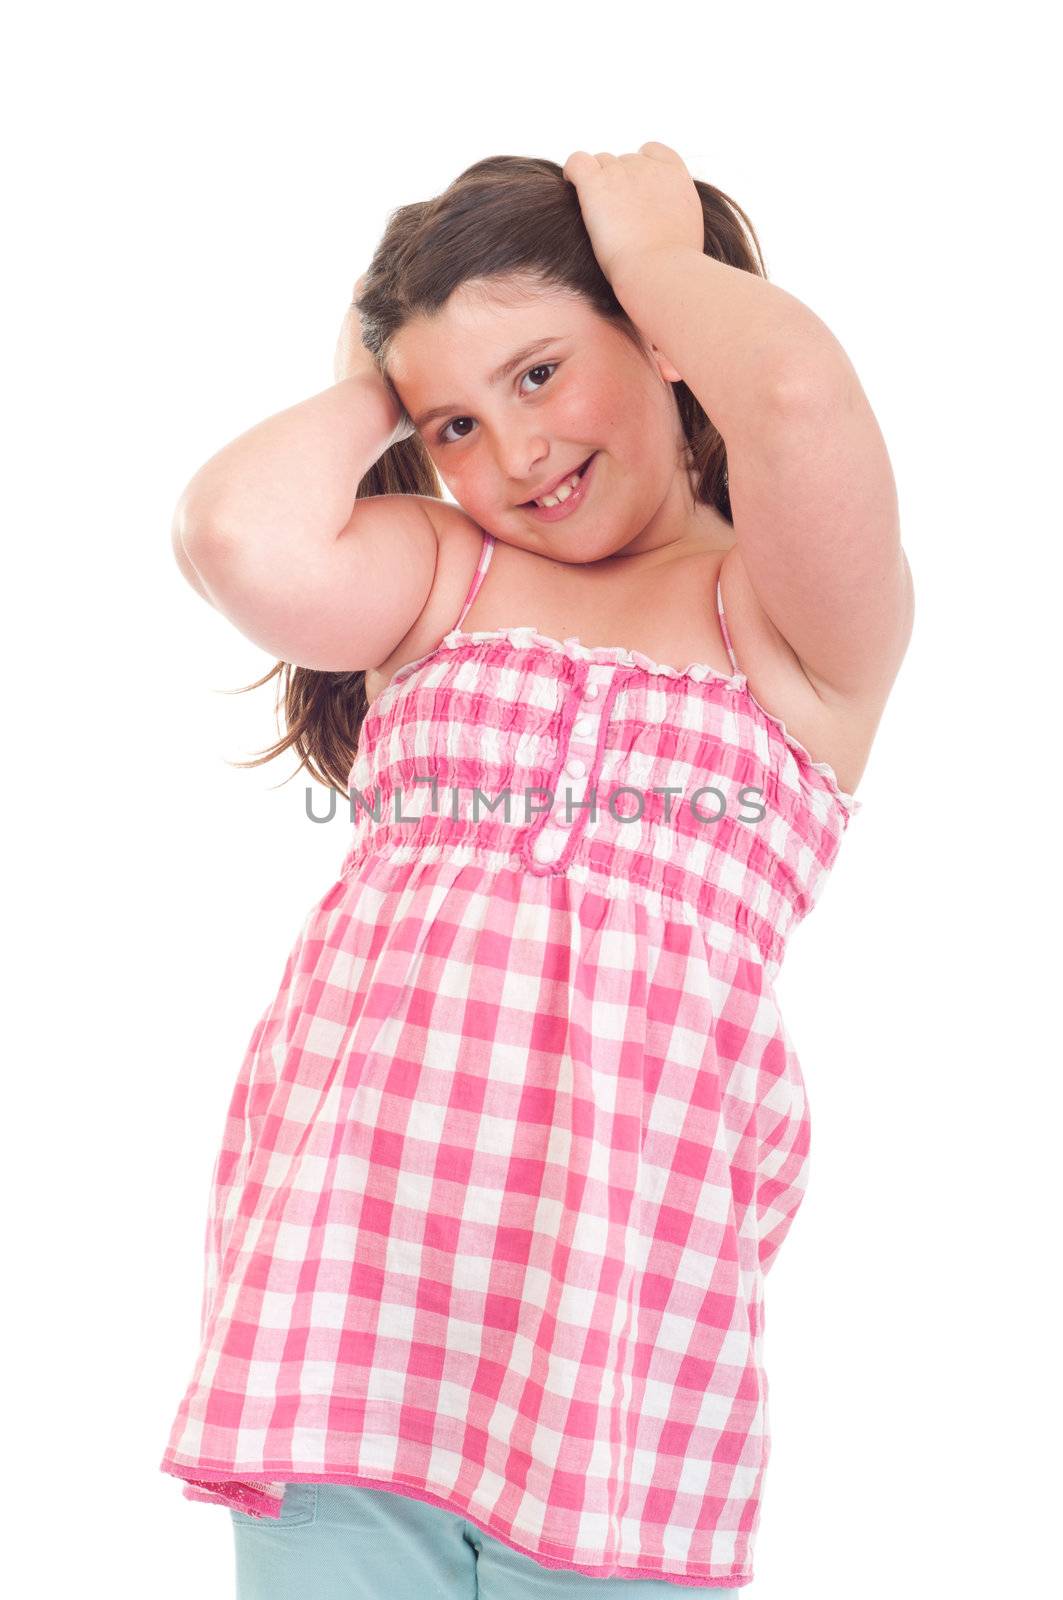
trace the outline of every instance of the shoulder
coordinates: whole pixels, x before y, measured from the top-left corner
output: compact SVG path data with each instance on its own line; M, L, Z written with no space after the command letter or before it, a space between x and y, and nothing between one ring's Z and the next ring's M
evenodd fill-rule
M452 502L429 496L420 497L422 506L433 526L439 548L440 563L461 565L471 560L474 573L483 545L484 531L463 508Z
M439 499L425 499L424 508L435 530L437 545L437 558L435 582L418 622L430 633L438 629L440 639L454 627L479 565L487 536L482 527L457 504Z
M370 703L402 665L434 650L454 627L476 573L484 545L485 532L459 505L430 496L417 496L419 505L430 521L436 536L437 550L435 577L425 604L411 628L385 661L366 675L366 690Z

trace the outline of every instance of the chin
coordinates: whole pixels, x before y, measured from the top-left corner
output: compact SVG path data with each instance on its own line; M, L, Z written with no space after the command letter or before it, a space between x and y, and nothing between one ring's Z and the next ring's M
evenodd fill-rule
M543 542L542 553L557 561L573 565L590 565L614 555L622 546L614 540L595 539L582 536L552 545L547 541Z

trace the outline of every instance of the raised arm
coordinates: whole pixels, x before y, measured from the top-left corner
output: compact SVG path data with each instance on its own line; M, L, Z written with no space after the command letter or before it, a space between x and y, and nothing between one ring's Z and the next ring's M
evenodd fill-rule
M846 353L822 321L801 301L755 274L727 265L692 248L672 247L618 260L611 285L631 319L676 368L724 439L736 543L747 580L766 616L795 652L809 681L822 697L877 703L885 698L907 647L914 611L912 576L901 544L896 486L885 444L872 409Z
M358 485L383 451L413 430L388 385L368 362L353 361L353 370L329 388L257 424L207 461L186 487L176 507L171 538L178 566L195 589L254 643L286 662L322 671L348 671L377 666L409 631L431 594L438 552L437 536L422 496L401 493L355 499Z
M757 272L730 265L705 252L706 224L702 197L676 150L651 140L631 154L573 152L563 170L575 186L596 257L628 317L695 396L725 442L735 536L740 595L787 644L819 700L871 712L883 705L910 638L914 610L912 576L901 545L896 489L885 443L852 365L834 335L807 306Z

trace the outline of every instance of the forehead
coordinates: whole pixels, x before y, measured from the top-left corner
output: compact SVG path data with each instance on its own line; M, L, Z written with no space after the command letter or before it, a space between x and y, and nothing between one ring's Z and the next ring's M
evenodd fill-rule
M464 376L485 375L517 348L546 336L601 336L603 321L581 297L554 287L533 288L477 283L460 285L437 314L412 318L392 339L385 366L395 383L412 385L441 375L444 368L454 363Z

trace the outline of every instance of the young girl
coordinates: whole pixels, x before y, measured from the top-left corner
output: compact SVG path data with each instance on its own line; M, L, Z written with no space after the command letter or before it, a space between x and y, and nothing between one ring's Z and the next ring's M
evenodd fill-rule
M309 913L242 1063L213 1180L199 1356L161 1464L195 1498L231 1509L241 1598L399 1595L509 1600L550 1595L731 1593L750 1582L769 1442L762 1289L804 1194L810 1130L803 1080L773 989L790 931L816 903L858 802L852 797L912 628L912 590L886 448L852 366L819 318L768 280L746 213L656 141L634 154L481 160L432 201L395 210L340 335L335 386L252 429L204 466L182 498L175 547L183 572L208 600L288 671L286 738L312 773L350 791L354 836L337 879Z

